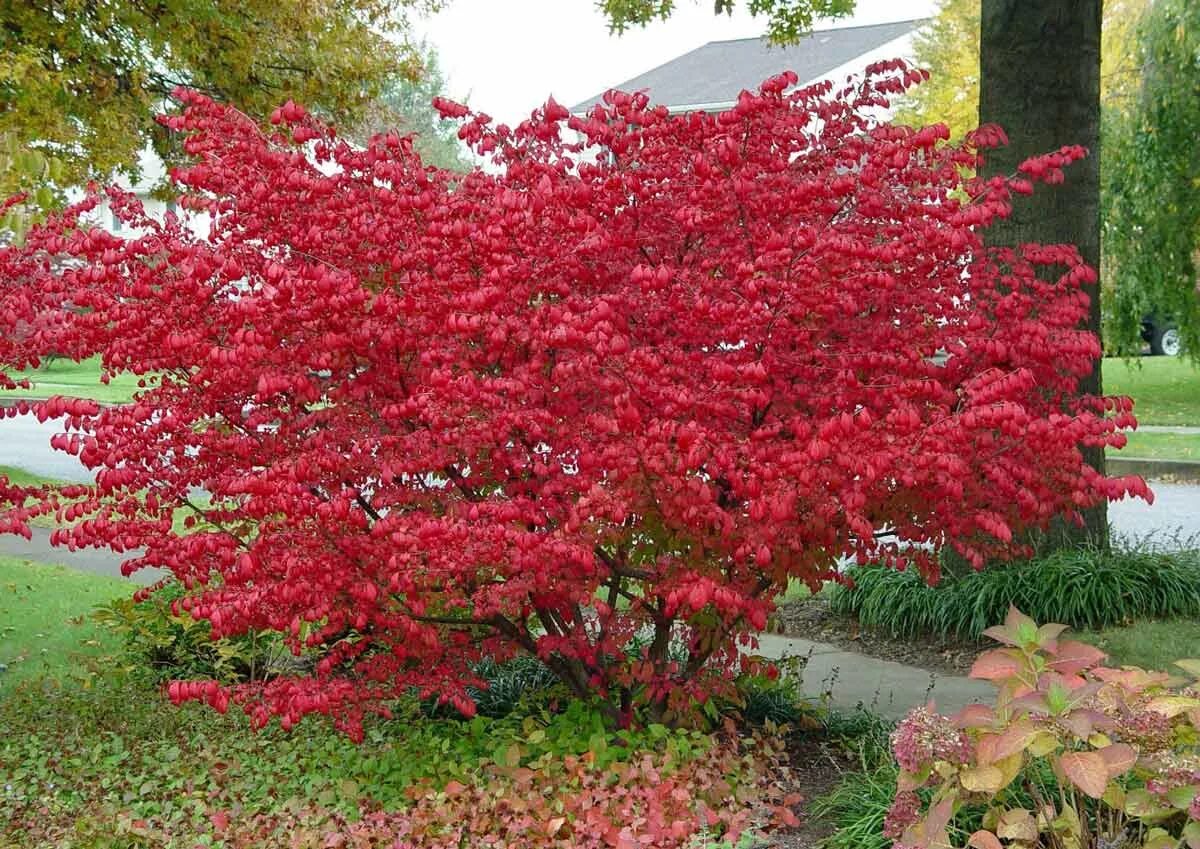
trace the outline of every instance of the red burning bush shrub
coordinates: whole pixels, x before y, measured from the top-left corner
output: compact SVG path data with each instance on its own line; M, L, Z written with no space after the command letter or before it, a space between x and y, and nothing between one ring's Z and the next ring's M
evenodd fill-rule
M442 111L462 118L462 136L501 167L458 175L423 166L407 139L385 134L354 150L291 103L275 113L269 133L235 110L182 91L183 112L164 119L196 161L173 176L188 207L212 213L211 239L198 240L176 221L148 222L131 197L109 192L124 220L144 230L129 239L77 226L89 199L0 254L0 315L8 328L25 321L37 331L5 342L0 361L24 369L50 350L79 358L100 353L105 369L152 376L132 404L101 410L89 402L53 400L12 411L65 418L57 446L96 470L95 487L7 492L3 529L20 532L34 514L58 514L57 544L144 550L125 567L166 566L192 591L180 604L222 636L258 630L283 632L311 666L230 691L198 682L174 686L172 696L241 705L258 721L333 712L352 730L360 716L412 686L467 708L468 664L483 655L539 654L576 694L602 694L620 722L640 703L672 720L723 681L735 659L734 638L764 624L773 594L793 576L817 586L845 554L936 571L934 551L949 540L972 562L1012 553L1014 532L1106 499L1147 492L1140 478L1104 479L1082 461L1079 445L1122 445L1119 429L1133 424L1128 399L1074 398L1077 381L1101 352L1096 338L1076 328L1088 307L1079 285L1095 278L1072 246L1030 244L1013 253L984 250L981 234L1035 178L1052 183L1083 150L1073 147L1033 160L1013 179L973 179L982 148L1004 141L993 127L951 146L941 125L914 131L864 117L921 75L891 61L840 92L827 83L792 91L794 75L776 77L723 113L672 116L640 95L614 93L588 115L574 118L552 101L515 129L443 102ZM199 523L183 534L171 528L179 510ZM648 637L632 658L624 650L638 633Z

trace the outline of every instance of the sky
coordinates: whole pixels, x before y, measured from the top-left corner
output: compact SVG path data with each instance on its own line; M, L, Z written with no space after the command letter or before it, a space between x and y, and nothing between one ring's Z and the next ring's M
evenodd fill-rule
M605 19L592 0L451 0L445 9L429 19L415 21L414 32L437 48L447 80L447 96L469 100L471 106L507 123L519 122L551 95L566 107L574 104L711 41L758 36L766 25L740 9L733 16L713 15L713 0L677 0L677 9L668 21L610 36ZM832 22L817 22L815 29L874 24L931 16L937 5L936 0L858 0L855 15Z

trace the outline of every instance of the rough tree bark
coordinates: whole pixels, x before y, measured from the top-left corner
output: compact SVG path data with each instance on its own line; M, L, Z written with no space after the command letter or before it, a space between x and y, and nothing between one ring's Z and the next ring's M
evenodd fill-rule
M1065 184L1038 190L1032 197L1020 198L1010 218L988 229L990 244L1010 246L1029 241L1076 244L1087 262L1098 269L1100 258L1099 194L1100 48L1102 0L982 0L980 60L980 122L1002 125L1011 140L1007 147L989 152L987 173L1013 173L1024 158L1071 144L1085 145L1092 155L1066 169ZM1085 528L1062 523L1037 542L1042 551L1085 543L1108 545L1107 509L1104 503L1085 513ZM1079 383L1082 394L1100 394L1102 386L1101 363L1097 362L1092 374ZM1100 334L1099 284L1088 288L1092 306L1087 327ZM1085 455L1092 466L1104 472L1104 450L1085 449Z

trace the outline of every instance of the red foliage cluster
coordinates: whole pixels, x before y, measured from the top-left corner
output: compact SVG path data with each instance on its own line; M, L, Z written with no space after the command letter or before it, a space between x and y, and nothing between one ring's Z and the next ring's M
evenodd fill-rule
M423 166L408 139L386 134L355 150L292 103L277 112L269 134L238 111L182 91L183 113L164 119L196 161L173 175L187 206L212 214L210 239L146 219L133 198L109 191L120 215L142 231L131 238L77 226L89 199L0 253L0 321L29 331L0 343L0 361L18 370L46 355L102 356L105 369L154 376L132 404L100 410L83 403L28 404L8 412L62 415L67 434L54 443L96 470L96 486L84 492L0 490L12 503L0 529L19 532L35 513L58 513L57 544L143 551L125 567L165 566L194 590L182 605L223 636L258 629L285 633L312 668L228 694L258 721L330 711L348 723L414 685L467 708L465 665L482 654L539 653L577 693L602 692L623 709L643 699L671 712L707 692L735 659L734 637L765 623L773 594L793 576L816 586L846 554L936 570L932 552L949 541L973 562L1012 554L1014 532L1104 500L1148 492L1140 478L1104 479L1085 464L1079 446L1121 445L1132 420L1130 400L1073 397L1101 348L1078 327L1088 308L1080 286L1096 276L1070 245L986 251L981 235L1019 193L1085 153L1069 147L1007 179L975 179L981 148L1004 138L992 127L952 146L942 125L918 130L874 122L868 115L921 75L890 61L841 91L826 83L793 91L794 74L772 79L724 113L673 115L638 94L612 93L588 115L576 118L552 101L515 129L443 102L463 123L460 135L497 164L462 176ZM195 685L175 693L225 704L226 692ZM203 520L186 534L171 530L180 509ZM654 637L633 661L622 650L644 630ZM672 661L672 637L690 649L686 663Z

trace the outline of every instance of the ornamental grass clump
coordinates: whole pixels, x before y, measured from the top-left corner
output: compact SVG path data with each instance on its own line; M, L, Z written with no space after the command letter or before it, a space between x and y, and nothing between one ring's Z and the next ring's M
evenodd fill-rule
M880 563L851 568L845 573L850 583L833 585L829 594L832 611L856 617L861 625L903 638L933 635L978 640L990 624L1002 619L1009 606L1016 606L1038 620L1061 622L1077 629L1099 629L1140 619L1163 619L1200 616L1200 545L1194 540L1176 540L1173 550L1147 542L1114 544L1109 550L1085 546L1041 554L1031 559L991 566L980 571L946 575L932 587L918 573L896 571Z

